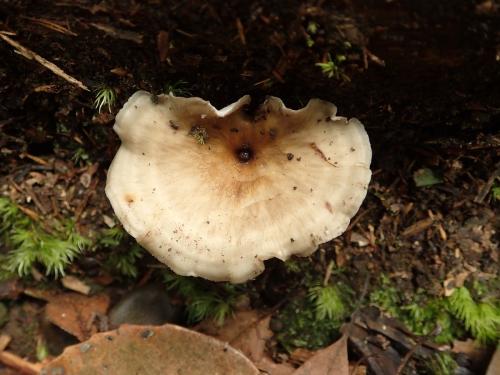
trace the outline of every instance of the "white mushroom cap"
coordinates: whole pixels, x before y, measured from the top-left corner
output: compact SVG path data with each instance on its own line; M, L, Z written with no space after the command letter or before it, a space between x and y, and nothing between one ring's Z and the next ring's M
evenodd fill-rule
M178 274L203 277L215 281L243 282L256 276L264 270L263 261L273 257L285 260L292 255L307 256L316 250L317 246L342 234L365 198L370 177L371 147L363 126L358 120L336 117L336 106L314 98L301 110L287 109L279 98L269 97L252 117L243 110L251 98L245 96L222 110L215 109L210 103L199 98L185 98L165 95L155 96L141 90L132 96L117 115L114 129L123 142L109 169L106 192L117 216L125 228L141 245Z

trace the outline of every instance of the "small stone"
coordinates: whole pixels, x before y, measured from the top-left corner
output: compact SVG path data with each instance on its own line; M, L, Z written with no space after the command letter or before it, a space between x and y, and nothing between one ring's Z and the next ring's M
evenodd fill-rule
M127 294L112 308L109 314L109 319L111 327L117 327L122 324L153 325L161 325L167 323L175 323L179 321L181 316L181 308L171 303L168 295L164 289L153 285L137 288L137 289Z

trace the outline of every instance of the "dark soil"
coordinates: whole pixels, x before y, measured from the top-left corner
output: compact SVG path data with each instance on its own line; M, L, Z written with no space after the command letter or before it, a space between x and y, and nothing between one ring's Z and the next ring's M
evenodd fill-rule
M46 58L93 90L103 85L115 88L118 98L113 115L133 92L141 88L160 94L169 85L179 85L220 108L249 93L257 104L267 95L280 96L289 107L298 108L315 96L336 103L340 115L359 118L365 125L373 145L373 177L368 197L345 235L323 246L327 253L348 275L360 294L367 276L375 278L383 272L409 294L421 288L441 296L444 280L465 271L488 278L498 274L499 204L488 191L500 166L500 7L495 1L443 0L438 2L373 0L305 1L159 1L4 1L0 1L0 31L16 32L10 38ZM28 61L0 38L0 189L36 216L75 217L81 230L88 233L104 227L105 216L114 216L103 192L106 170L120 142L112 130L113 116L97 112L93 106L94 93L85 91L53 74L38 62ZM341 65L344 77L327 78L315 63L325 61L328 53L348 57ZM413 174L423 168L431 168L444 182L425 188L415 186ZM259 278L269 283L280 275L267 272ZM307 28L312 22L318 25L315 34ZM114 34L102 31L103 25L114 30ZM268 268L275 271L282 266L272 264ZM54 23L64 29L56 32Z

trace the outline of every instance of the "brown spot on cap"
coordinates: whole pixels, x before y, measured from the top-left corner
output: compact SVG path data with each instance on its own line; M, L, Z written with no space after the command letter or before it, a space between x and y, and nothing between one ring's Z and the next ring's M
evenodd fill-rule
M169 122L170 127L175 130L178 130L179 128L180 127L171 120Z
M125 194L125 197L124 198L127 203L129 206L133 203L134 203L135 200L133 195L129 194Z
M329 203L331 202L326 201L325 204L326 209L332 214L333 214L333 209L331 204Z

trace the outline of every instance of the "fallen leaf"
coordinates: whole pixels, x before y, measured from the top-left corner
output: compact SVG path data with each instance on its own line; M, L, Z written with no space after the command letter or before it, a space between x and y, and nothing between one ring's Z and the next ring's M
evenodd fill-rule
M72 293L58 295L49 301L45 310L47 317L51 322L67 332L75 336L81 341L89 338L92 334L97 332L94 322L96 317L105 315L109 306L110 301L108 296L103 294L90 297Z
M244 355L225 343L216 339L182 327L168 324L161 326L145 326L123 325L116 330L94 335L86 342L66 348L62 355L51 362L42 370L42 374L53 374L57 373L85 375L114 374L126 375L139 374L187 374L191 375L222 374L259 375L259 371Z
M311 358L295 371L292 375L349 375L349 365L347 353L347 336L343 336L333 344L324 349L320 350Z
M290 364L284 363L275 363L271 358L267 357L262 358L260 362L256 365L261 372L261 374L276 375L291 375L295 371L295 367L291 366Z
M290 362L298 366L300 366L301 365L312 357L313 357L316 352L315 351L311 351L307 349L303 348L296 348L290 355Z
M423 168L414 172L413 177L415 183L417 187L425 187L434 185L440 183L444 182L443 181L434 171L428 168Z
M271 319L271 315L264 315L254 310L237 311L232 318L227 319L224 325L216 328L212 322L205 322L198 326L198 330L205 332L218 339L226 342L246 355L259 369L272 375L287 375L292 373L294 369L291 365L275 363L266 353L266 342L273 336L273 332L270 330L269 325Z
M434 222L434 219L430 218L426 218L418 221L415 223L411 225L403 231L402 236L405 237L410 237L418 234L430 227Z
M486 375L498 375L500 371L500 350L498 346L489 364L488 369L486 373Z
M483 347L481 347L475 340L469 339L464 341L454 340L452 348L452 352L457 353L463 353L473 366L474 367L483 367L484 364L487 363L490 352Z
M367 373L367 367L363 365L350 365L349 368L349 374L352 375L366 375Z
M225 321L224 325L217 327L210 321L204 322L198 326L198 330L206 333L223 341L227 342L247 355L252 361L257 362L261 359L265 350L266 341L273 336L273 332L269 328L270 316L263 316L254 310L247 310L237 312L230 318Z
M91 335L97 332L97 328L95 325L97 317L105 316L110 303L109 297L104 294L91 296L87 296L76 293L56 293L49 291L31 289L27 289L25 293L33 297L45 300L48 302L45 308L45 312L46 316L49 321L65 331L76 337L81 341L88 339Z

